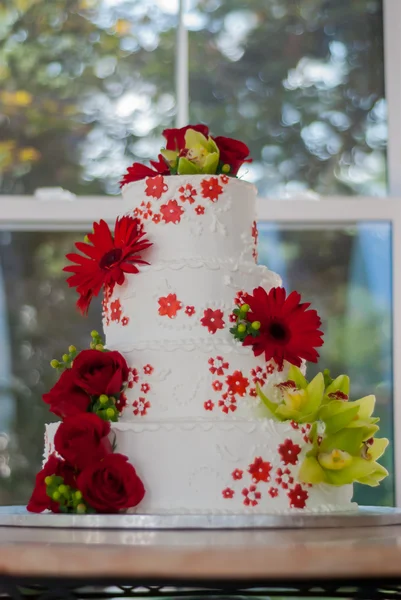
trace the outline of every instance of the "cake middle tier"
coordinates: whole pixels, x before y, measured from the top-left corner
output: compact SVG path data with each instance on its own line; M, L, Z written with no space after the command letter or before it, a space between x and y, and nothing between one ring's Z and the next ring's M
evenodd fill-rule
M149 266L141 267L140 273L135 276L127 277L123 286L115 286L112 296L106 295L103 304L103 322L107 345L130 348L133 343L160 340L161 342L182 340L194 342L211 339L226 342L232 339L229 329L232 325L232 312L244 293L252 293L253 289L260 286L267 290L281 285L280 277L263 266L248 262L237 262L233 260L211 259L194 259L160 262Z

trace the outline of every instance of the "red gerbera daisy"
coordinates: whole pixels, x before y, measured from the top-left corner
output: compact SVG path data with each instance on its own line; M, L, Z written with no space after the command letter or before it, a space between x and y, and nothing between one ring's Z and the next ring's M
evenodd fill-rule
M248 321L261 323L258 336L248 335L242 343L246 346L252 346L255 357L264 353L266 361L274 359L281 371L285 359L299 368L303 359L316 363L319 355L315 348L323 345L322 333L319 329L321 322L316 310L308 310L310 303L300 303L301 298L300 294L294 291L287 298L285 288L272 288L268 294L261 286L254 290L252 295L246 294L243 301L251 307L247 315Z
M149 248L153 244L143 237L145 236L140 220L127 216L116 219L115 227L113 236L106 222L102 220L93 224L93 233L88 234L89 243L79 242L75 244L76 248L85 255L74 253L67 254L66 258L75 264L65 267L64 271L74 273L67 280L70 287L76 287L79 297L77 305L83 314L87 313L92 297L98 295L103 286L108 286L111 294L115 284L122 285L125 279L125 273L138 273L139 269L135 264L150 264L142 259L141 252Z

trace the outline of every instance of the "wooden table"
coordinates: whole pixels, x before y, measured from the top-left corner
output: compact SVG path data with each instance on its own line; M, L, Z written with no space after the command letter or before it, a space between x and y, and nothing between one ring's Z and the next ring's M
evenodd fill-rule
M6 598L32 597L32 585L38 593L37 598L110 598L138 596L138 587L143 587L141 596L187 595L204 597L209 594L244 595L316 596L372 598L386 598L401 594L401 526L345 529L202 531L125 531L19 528L0 527L0 592L7 593ZM129 592L123 594L121 589L107 590L111 586L127 586ZM84 586L84 590L72 596L69 590ZM28 591L18 592L18 587L31 587ZM187 592L182 589L188 587L199 589ZM44 590L51 591L52 595L41 595ZM179 591L169 590L165 586L174 586ZM101 587L102 591L94 591L93 586Z

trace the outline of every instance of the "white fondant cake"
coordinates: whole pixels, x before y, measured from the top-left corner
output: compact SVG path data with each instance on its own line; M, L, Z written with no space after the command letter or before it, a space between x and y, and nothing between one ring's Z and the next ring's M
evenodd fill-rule
M255 357L252 348L238 343L230 333L232 311L242 294L260 286L267 290L282 284L280 278L265 267L256 265L255 187L224 175L158 176L127 184L123 188L124 213L141 219L148 238L154 243L146 255L149 266L140 267L140 274L126 279L124 284L105 296L103 317L107 348L122 352L130 368L126 405L118 423L111 425L118 451L127 455L145 484L146 494L137 511L150 513L214 512L286 512L290 510L325 511L352 509L352 486L304 485L296 481L299 466L309 447L308 427L288 422L280 423L261 416L256 384L285 381L288 364L281 373L274 362L266 364L263 356ZM56 424L47 425L45 455L52 451Z

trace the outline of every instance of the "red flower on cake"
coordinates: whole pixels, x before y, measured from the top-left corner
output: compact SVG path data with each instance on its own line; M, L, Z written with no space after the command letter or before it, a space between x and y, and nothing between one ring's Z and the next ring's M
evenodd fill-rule
M265 384L266 379L266 375L262 368L258 365L257 367L251 370L251 373L252 379L255 384L258 383L261 385Z
M275 480L277 484L281 486L284 489L288 489L290 485L292 485L294 481L294 479L291 474L291 472L288 468L284 469L278 468L276 471L276 476Z
M132 389L135 383L137 383L139 380L139 376L138 372L136 368L130 368L128 374L128 388Z
M308 492L302 488L301 484L296 484L294 488L290 490L287 494L290 500L290 508L297 508L301 509L305 508L306 504L306 500L308 499Z
M237 318L235 314L231 313L230 313L229 317L229 321L232 323L236 323L237 322Z
M253 295L246 294L243 301L251 307L246 316L248 322L260 322L259 334L255 337L249 334L242 343L246 346L252 346L255 357L264 354L266 361L273 359L281 371L285 360L299 367L302 363L302 358L311 362L317 362L319 355L315 348L323 345L322 333L319 329L321 322L316 310L308 310L310 303L300 303L301 296L296 292L292 292L287 298L285 289L280 287L272 288L268 294L261 286L253 290Z
M223 498L228 499L232 499L234 495L234 491L230 488L227 488L222 491Z
M151 389L149 384L148 383L144 383L142 384L141 385L141 391L145 394L147 394L150 390Z
M204 310L204 315L202 319L201 318L201 323L203 326L208 328L208 330L211 334L215 334L217 330L224 328L225 324L223 318L223 313L221 309L214 310L209 308Z
M294 421L290 421L290 423L291 427L295 430L298 430L299 429L299 425L298 423Z
M103 420L97 415L93 413L85 413L72 417L67 417L58 427L54 437L54 444L57 454L63 458L68 463L79 470L82 470L94 462L103 460L106 456L112 452L112 446L108 438L110 431L110 423Z
M230 393L234 394L238 394L243 397L246 393L246 390L249 385L249 380L243 376L241 371L237 370L231 375L227 376L226 381L228 385L228 389Z
M229 181L229 177L226 175L224 174L220 176L220 179L223 184L227 184Z
M257 457L251 465L249 465L248 470L252 477L252 482L257 483L261 481L266 482L270 482L270 474L272 467L271 463L263 460L261 457Z
M117 400L115 406L119 413L121 413L126 406L127 404L127 397L125 393L123 392L122 392Z
M195 207L195 211L197 215L203 215L205 212L205 208L203 206L199 205Z
M257 225L256 221L253 221L251 232L251 234L254 240L256 246L258 239L258 232Z
M113 236L106 222L102 220L93 224L93 233L88 234L89 243L77 242L74 246L84 254L71 253L66 255L67 259L76 264L65 267L64 271L74 273L67 280L70 287L76 287L79 297L77 305L83 314L87 313L92 297L98 295L103 286L108 286L111 292L116 284L121 286L124 282L126 273L134 274L139 272L137 265L150 264L142 259L142 252L148 249L153 244L144 238L143 227L139 220L126 216L116 218L115 228Z
M182 304L177 298L176 294L169 294L168 296L159 298L158 303L159 303L159 307L158 311L159 315L163 316L167 316L170 318L174 318L179 310L182 308Z
M209 199L213 202L217 201L218 197L223 191L223 189L219 183L217 177L211 177L208 179L203 179L201 182L202 196Z
M279 492L279 490L278 489L274 487L270 487L268 491L269 495L273 498L277 497Z
M51 454L43 468L36 476L35 485L33 492L27 506L27 510L30 512L39 513L45 510L50 510L53 512L59 512L59 505L47 495L45 479L49 476L55 475L63 478L64 484L72 487L76 487L75 474L74 468L59 458L55 454Z
M230 412L235 412L237 408L235 396L230 396L226 393L225 395L224 393L221 400L219 400L218 404L221 408L222 412L226 414Z
M207 138L209 134L209 130L207 126L200 124L195 125L190 125L179 128L171 128L165 129L162 133L166 140L166 150L180 151L185 149L185 134L188 129L191 129L198 132L203 134Z
M261 494L257 489L256 485L252 485L248 488L250 489L244 488L242 491L242 495L245 497L243 503L246 506L254 506L258 505L258 500L262 499L261 498Z
M164 179L162 175L158 175L150 177L146 180L145 195L153 197L159 199L161 198L162 194L168 190L168 186Z
M179 206L176 200L169 200L167 204L163 204L160 208L160 212L162 215L163 220L167 223L172 223L176 224L180 222L181 216L184 212L181 206Z
M227 370L229 367L229 363L225 361L223 357L221 356L216 356L216 358L210 358L208 361L209 365L211 365L209 369L212 374L216 374L218 376L223 376L224 374L224 370Z
M215 380L212 384L213 389L216 391L221 391L223 387L223 385L221 381Z
M149 364L148 364L143 367L143 369L144 373L148 375L152 374L154 370L153 366L152 366Z
M249 396L253 397L257 397L257 395L256 388L250 388L249 392Z
M147 410L149 409L151 405L149 401L142 397L139 398L139 399L133 402L133 409L134 407L133 414L136 416L144 416L147 414Z
M149 202L142 201L141 204L141 208L143 208L143 218L146 219L147 219L152 216L153 212L151 203Z
M210 400L204 402L204 409L207 411L212 411L214 407L214 403Z
M195 314L195 310L194 306L187 306L186 305L185 312L187 315L188 316L193 316Z
M301 449L299 445L293 443L292 439L286 439L283 444L279 445L278 449L282 462L286 465L290 464L292 465L296 465L298 461L298 456L301 451Z
M159 153L158 161L149 161L154 168L153 169L147 166L140 163L135 162L132 166L128 168L126 173L123 178L120 182L120 187L122 187L128 183L144 179L148 177L152 178L161 175L166 175L170 174L169 168L164 160L163 156Z
M117 394L121 392L124 383L128 381L129 372L127 364L123 356L117 351L109 351L105 352L97 350L82 350L75 359L71 370L74 377L75 384L91 395L99 396L104 393L109 396Z
M268 364L266 367L266 372L269 376L269 374L273 374L274 372L274 366L272 364Z
M138 207L137 207L132 211L133 213L134 218L141 217L143 213L141 209Z
M197 193L196 189L190 184L186 184L185 186L181 186L178 191L180 192L180 200L183 202L188 201L192 205L195 201L195 197Z
M303 435L303 439L305 443L309 443L311 442L310 435L311 425L309 424L305 424L305 425L301 427L301 432Z
M232 476L233 480L241 480L243 476L243 471L239 469L235 469L232 473Z
M238 306L244 304L244 298L246 294L243 290L239 290L236 295L234 301L234 303Z
M129 322L129 317L125 316L121 319L121 322L122 326L127 326Z
M228 164L230 167L229 175L236 175L243 163L252 162L252 160L249 156L249 149L247 145L240 141L235 139L222 136L217 136L214 140L220 151L220 161L224 164Z
M161 215L158 213L156 214L154 214L152 218L152 221L157 224L158 223L159 223L161 219Z
M119 299L114 300L110 305L110 315L111 321L115 321L119 322L121 317L122 312L121 308L121 304Z
M145 489L133 466L129 463L127 457L117 453L107 455L102 461L93 464L81 472L77 479L77 486L83 497L90 507L100 513L116 513L138 505L145 495Z

